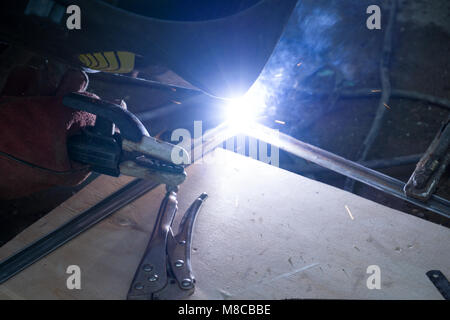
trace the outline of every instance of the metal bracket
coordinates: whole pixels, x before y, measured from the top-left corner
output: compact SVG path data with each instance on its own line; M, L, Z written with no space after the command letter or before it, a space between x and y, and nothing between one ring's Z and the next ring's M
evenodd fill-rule
M442 272L438 270L431 270L426 273L426 274L430 280L438 290L444 298L446 300L450 300L450 283Z

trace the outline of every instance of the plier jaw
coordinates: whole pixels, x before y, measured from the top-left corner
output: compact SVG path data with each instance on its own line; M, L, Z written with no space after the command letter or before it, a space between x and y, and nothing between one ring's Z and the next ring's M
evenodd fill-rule
M189 154L181 147L155 139L149 135L147 130L136 116L118 105L76 93L70 93L63 98L63 104L71 108L95 114L97 118L95 126L84 130L80 135L69 138L68 143L68 152L71 160L91 165L92 170L105 174L115 176L122 174L145 179L151 179L157 182L171 186L182 184L186 177L184 167L178 162L189 163ZM120 130L120 134L115 132L116 124Z
M175 236L172 229L172 224L177 211L177 201L175 191L168 190L161 204L153 231L145 253L136 272L128 293L127 299L132 300L150 300L183 299L193 294L195 289L195 278L192 271L191 260L191 247L193 227L197 215L204 201L207 197L206 192L199 196L191 205L184 215L180 223L178 232Z

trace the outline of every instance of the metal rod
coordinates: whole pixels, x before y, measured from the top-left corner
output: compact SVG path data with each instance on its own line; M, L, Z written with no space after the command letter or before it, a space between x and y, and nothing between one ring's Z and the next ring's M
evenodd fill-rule
M136 179L122 188L101 201L97 204L67 222L60 227L29 245L13 255L0 262L0 285L13 276L50 253L77 236L84 231L90 228L110 215L138 198L144 194L158 186L158 184L149 180L142 180Z
M367 168L374 169L386 169L394 167L409 165L413 164L416 165L421 158L423 154L413 154L415 155L401 156L388 159L381 159L369 160L357 163ZM306 166L303 168L299 168L294 165L288 165L290 166L282 167L302 174L319 174L324 173L329 171L327 169L319 166L311 165Z
M156 81L140 78L135 78L118 74L114 74L102 72L98 72L89 74L89 79L93 80L105 82L112 82L117 83L122 85L139 86L167 90L174 90L187 93L203 93L199 89L180 86L178 85L171 85Z
M450 201L434 195L426 202L424 202L406 196L403 191L404 183L396 179L371 169L319 148L298 140L290 136L273 130L265 126L258 124L254 124L242 129L241 132L245 134L256 138L278 147L296 156L341 174L394 196L443 216L450 218Z

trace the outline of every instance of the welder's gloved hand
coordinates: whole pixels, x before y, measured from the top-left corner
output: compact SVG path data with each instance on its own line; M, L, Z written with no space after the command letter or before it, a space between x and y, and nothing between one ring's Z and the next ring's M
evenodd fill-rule
M11 73L0 97L0 199L11 199L20 197L55 186L72 186L78 184L89 176L89 169L83 165L71 161L68 157L66 141L68 137L78 132L82 127L95 125L95 116L85 112L68 108L62 104L63 95L70 92L79 92L91 96L98 97L85 91L88 84L88 79L86 74L80 71L72 70L67 71L57 85L48 81L42 86L42 74L38 70L27 67L20 67Z

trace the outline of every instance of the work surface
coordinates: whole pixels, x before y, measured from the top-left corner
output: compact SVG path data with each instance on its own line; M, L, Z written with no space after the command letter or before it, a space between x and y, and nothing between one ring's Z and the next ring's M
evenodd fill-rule
M442 299L440 294L424 273L437 268L450 278L450 231L445 228L372 202L335 188L253 160L219 149L214 154L229 157L225 163L197 164L188 168L188 178L178 191L179 210L174 226L193 200L203 192L207 192L209 197L198 217L194 231L192 261L197 283L193 299L242 299L327 298L350 299ZM0 286L0 299L124 299L149 239L159 206L165 189L161 186L132 203ZM117 178L102 176L20 234L0 249L0 259L4 258L93 205L131 180L125 177ZM81 270L81 290L69 290L66 286L68 265L78 265ZM367 267L377 265L381 272L381 288L369 290L367 286Z

